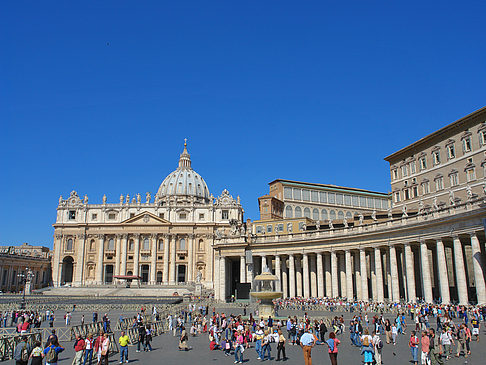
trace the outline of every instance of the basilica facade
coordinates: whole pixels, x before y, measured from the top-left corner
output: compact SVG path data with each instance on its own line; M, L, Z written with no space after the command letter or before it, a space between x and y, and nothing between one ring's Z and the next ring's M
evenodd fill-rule
M234 199L226 189L216 199L210 192L205 180L192 168L190 156L184 143L184 149L180 157L178 167L164 179L153 199L150 193L120 196L119 202L110 203L104 195L101 204L88 204L88 196L81 197L73 190L67 200L60 196L54 235L54 245L52 261L52 279L55 286L67 285L76 286L96 286L114 284L124 279L134 280L147 285L173 285L198 282L212 290L215 274L214 270L213 243L215 238L230 234L240 234L243 229L243 210L238 197Z

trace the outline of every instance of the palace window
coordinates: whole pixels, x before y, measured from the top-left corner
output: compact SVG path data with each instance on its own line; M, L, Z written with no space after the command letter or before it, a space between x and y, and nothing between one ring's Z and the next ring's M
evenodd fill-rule
M427 167L427 161L425 156L424 156L419 159L420 170L425 170Z
M276 231L281 232L283 232L284 228L284 225L283 224L280 224L276 225Z
M321 216L322 220L327 220L328 218L328 213L326 209L322 209L321 212Z
M349 195L344 195L344 204L347 206L351 206L351 196Z
M148 238L144 238L143 240L143 244L142 248L145 252L146 251L150 250L150 240Z
M431 154L433 155L433 159L434 165L436 165L440 164L440 151L435 151Z
M256 232L257 234L262 233L262 226L256 226Z
M418 186L413 186L412 189L412 197L418 197L419 195L418 190Z
M346 212L346 218L348 219L352 219L352 215L351 212L347 211L349 212Z
M317 202L319 201L318 192L316 191L311 191L311 201L313 202Z
M335 202L335 194L333 193L328 193L328 203L330 204L334 204Z
M267 225L266 229L267 233L271 233L272 231L272 225Z
M94 221L98 220L97 219L97 215L98 214L94 213L91 215L91 219Z
M180 239L179 244L179 249L182 250L186 250L186 240L184 239Z
M158 249L159 251L163 251L164 247L164 242L161 238L158 242Z
M464 153L467 153L471 151L472 150L471 139L470 137L466 137L464 138L463 139L463 149Z
M71 220L75 220L76 218L76 211L72 210L68 211L68 219Z
M435 179L436 192L437 191L443 190L444 186L443 185L443 177L439 177Z
M466 172L467 181L469 182L477 179L476 178L475 169L473 168L469 168L471 169L467 169Z
M366 197L360 196L360 207L366 207Z
M116 218L116 214L114 213L109 213L108 215L108 219L110 220L114 220Z
M180 213L179 215L179 219L182 220L186 220L187 218L187 214L185 213Z
M415 174L416 170L416 168L415 161L413 161L409 163L409 166L410 174Z
M409 200L410 198L409 190L408 188L403 190L404 196L404 200Z
M110 238L108 242L108 248L106 248L110 251L114 251L115 250L115 246L114 239L112 238Z
M397 170L396 168L392 170L392 179L394 180L398 179L398 168Z
M335 220L336 218L336 212L333 210L331 210L330 213L330 219Z
M292 199L292 188L288 187L284 187L284 197L287 199Z
M343 205L343 194L338 193L337 195L336 193L336 204L341 205Z
M295 217L298 218L302 217L302 211L300 207L296 207L295 210Z
M229 219L229 211L227 210L223 210L222 213L222 219L226 220Z
M310 191L305 189L303 190L302 191L302 199L305 201L309 201L310 199Z
M73 251L73 239L69 238L67 241L66 246L66 251Z
M451 144L447 146L447 149L448 159L452 159L455 158L455 149L453 144Z
M449 174L450 182L451 187L457 186L459 184L458 177L458 173L457 172Z
M343 220L344 219L344 215L343 211L339 211L338 214L337 218L340 220Z
M400 192L398 191L394 193L394 199L395 203L396 203L400 202Z
M404 177L408 176L408 169L407 165L402 165L401 167L402 177Z
M319 192L319 199L321 203L326 203L327 201L327 193L325 192Z
M304 216L308 218L312 217L311 216L310 209L306 207L304 210Z
M359 207L359 197L355 195L353 195L352 198L352 205L355 207Z
M313 216L312 219L315 220L319 220L319 210L315 208L313 210L313 214L312 212Z
M424 182L421 184L422 188L423 194L428 194L429 192L429 182Z
M486 130L482 130L480 131L479 132L479 137L480 145L482 146L486 145Z
M285 217L287 218L291 218L293 217L293 213L292 208L291 206L286 206L285 211Z
M293 190L293 194L294 200L301 200L301 189L294 188Z

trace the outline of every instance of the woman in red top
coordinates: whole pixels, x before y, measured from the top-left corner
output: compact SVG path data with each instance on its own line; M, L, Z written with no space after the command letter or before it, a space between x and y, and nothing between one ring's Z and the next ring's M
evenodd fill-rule
M418 365L418 347L419 341L415 331L413 331L412 330L411 335L409 342L409 347L410 347L414 365Z
M337 365L338 346L340 343L339 339L337 339L335 333L330 331L329 338L326 342L329 348L329 355L331 363L331 365Z

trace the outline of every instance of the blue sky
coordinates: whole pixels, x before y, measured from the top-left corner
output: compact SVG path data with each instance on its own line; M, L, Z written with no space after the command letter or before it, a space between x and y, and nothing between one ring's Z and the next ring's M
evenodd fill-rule
M176 1L28 2L4 2L0 16L0 174L0 244L19 244L23 242L51 246L58 195L68 196L72 189L89 196L90 202L100 202L104 193L111 202L117 202L120 194L155 193L163 178L175 168L186 137L195 170L204 177L215 197L226 187L234 196L240 195L248 218L258 219L258 197L268 192L268 182L278 178L334 184L389 192L389 172L384 157L431 132L485 105L486 65L485 31L483 19L486 9L484 1L455 2L271 1Z

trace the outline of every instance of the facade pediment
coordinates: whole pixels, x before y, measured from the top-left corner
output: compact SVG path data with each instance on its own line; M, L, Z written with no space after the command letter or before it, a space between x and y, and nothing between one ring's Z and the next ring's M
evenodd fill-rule
M169 225L172 224L168 221L162 218L156 216L151 213L147 212L143 212L122 222L121 223L121 224L126 225Z

